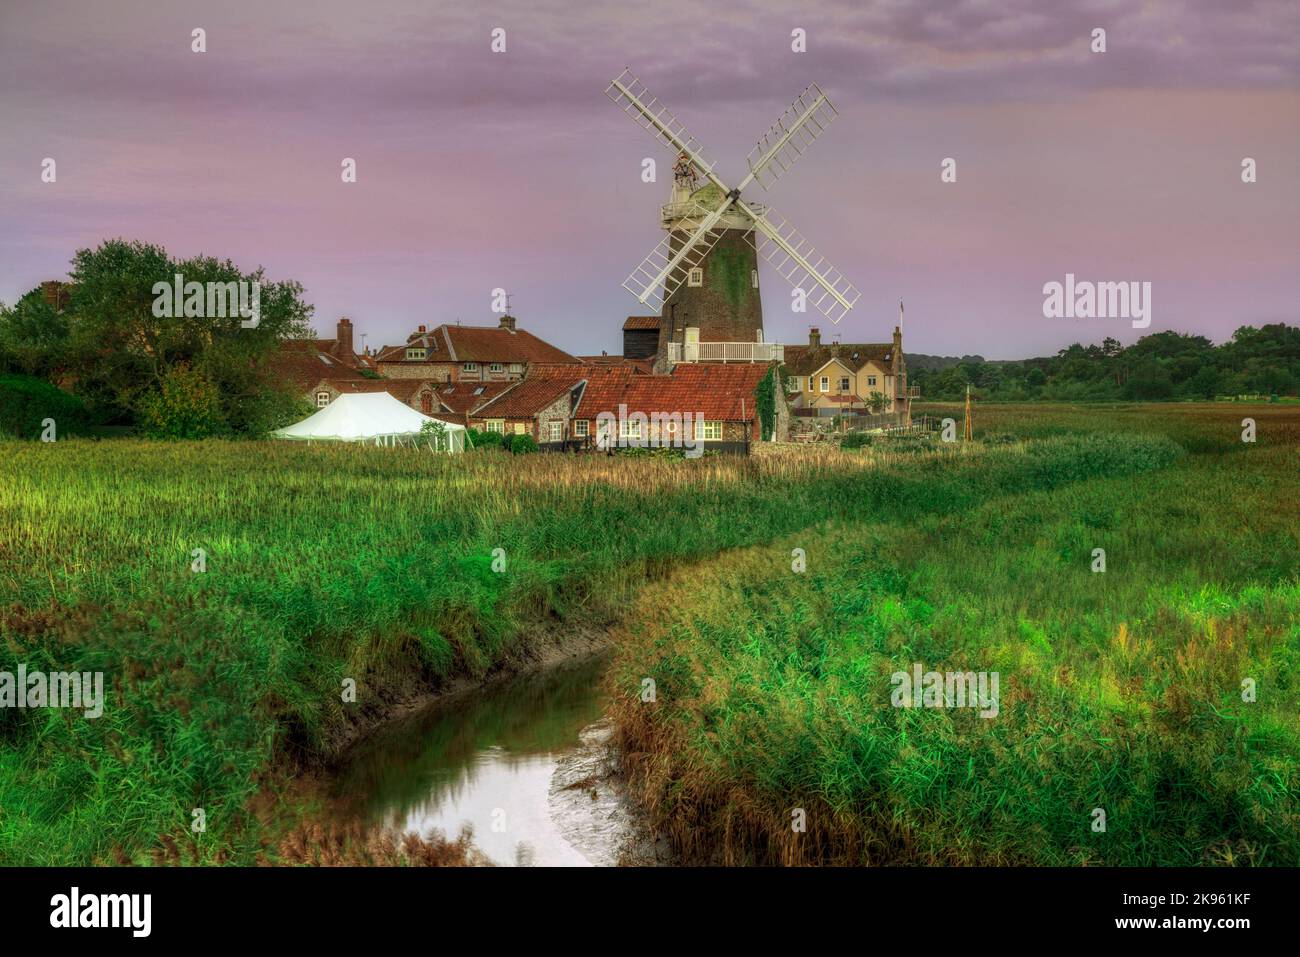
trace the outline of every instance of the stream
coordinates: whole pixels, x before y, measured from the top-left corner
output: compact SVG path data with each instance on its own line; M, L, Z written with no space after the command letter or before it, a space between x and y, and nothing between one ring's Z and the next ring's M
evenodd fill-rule
M473 828L473 844L495 864L506 866L613 866L635 843L635 820L615 778L611 777L609 738L601 680L608 658L601 656L491 683L480 689L454 694L381 729L352 750L332 781L332 792L344 814L367 824L428 835L434 829L454 838L466 824Z

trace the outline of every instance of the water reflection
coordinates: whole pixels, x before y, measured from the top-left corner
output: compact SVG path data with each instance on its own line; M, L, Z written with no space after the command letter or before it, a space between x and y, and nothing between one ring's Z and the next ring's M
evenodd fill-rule
M564 839L552 821L547 794L558 756L577 745L581 729L601 717L604 707L598 686L607 660L597 658L512 680L454 698L383 730L358 747L335 779L336 794L350 811L368 823L427 833L438 828L453 837L466 822L473 826L475 845L497 864L586 865L589 861Z

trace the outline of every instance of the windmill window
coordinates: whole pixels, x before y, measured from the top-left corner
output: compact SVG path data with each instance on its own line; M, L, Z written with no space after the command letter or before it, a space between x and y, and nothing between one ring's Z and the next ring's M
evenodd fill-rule
M752 288L757 289L759 285L758 270L754 268L751 272L751 278Z
M688 286L693 287L701 287L703 283L703 271L702 267L690 268L688 275Z
M327 391L318 391L315 397L317 406L323 408L330 402L330 393Z

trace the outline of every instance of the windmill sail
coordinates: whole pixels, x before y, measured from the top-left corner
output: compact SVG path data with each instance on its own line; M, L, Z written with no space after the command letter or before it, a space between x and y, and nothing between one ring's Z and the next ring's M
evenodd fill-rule
M632 272L622 285L641 301L661 310L664 302L687 280L691 269L701 265L707 254L721 237L723 229L717 225L731 204L729 200L712 212L706 212L703 207L699 207L702 218L693 232L677 249L673 248L674 239L681 243L681 231L670 232Z
M741 201L738 206L746 209L754 218L757 235L755 242L757 251L793 286L804 290L810 303L833 323L838 323L860 297L860 292L802 236L794 226L769 207L761 214L756 214Z
M765 190L770 188L826 129L838 114L834 107L816 84L811 84L794 102L758 142L747 158L751 179L756 179Z
M661 143L678 153L685 153L701 174L726 191L726 187L713 173L715 163L707 158L697 140L685 127L648 89L642 82L625 69L605 90L605 95Z

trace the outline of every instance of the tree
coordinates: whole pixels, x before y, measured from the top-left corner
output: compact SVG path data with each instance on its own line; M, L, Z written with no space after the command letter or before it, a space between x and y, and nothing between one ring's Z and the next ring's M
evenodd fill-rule
M75 253L72 272L70 362L79 393L98 404L143 414L147 408L156 412L155 401L177 369L185 367L214 385L222 426L240 434L256 434L292 413L293 402L271 378L270 362L281 338L308 336L312 307L302 300L302 287L294 281L268 283L261 268L243 274L232 262L205 256L173 261L160 246L117 239ZM222 316L155 315L156 283L171 284L178 273L186 283L257 283L260 290L260 316L256 327L245 326L237 309L229 302Z
M39 287L21 297L11 309L0 304L0 370L16 372L53 381L59 379L67 370L69 358L69 319L48 303Z

